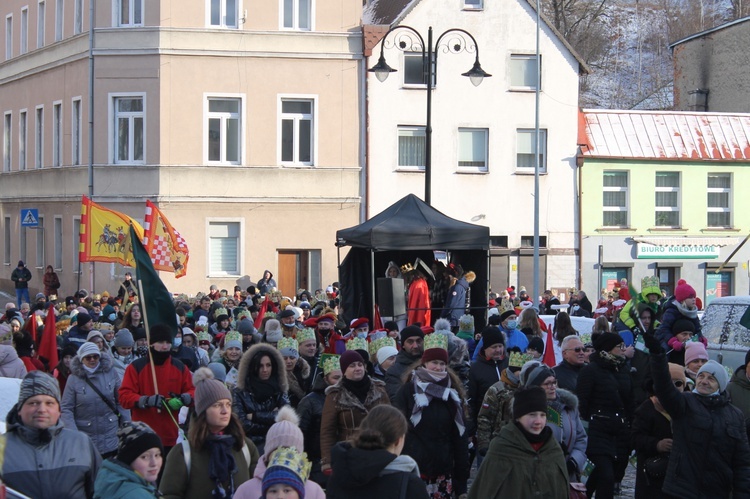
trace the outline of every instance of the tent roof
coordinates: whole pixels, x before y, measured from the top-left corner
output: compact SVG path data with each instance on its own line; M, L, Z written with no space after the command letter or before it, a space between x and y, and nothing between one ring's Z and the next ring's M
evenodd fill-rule
M357 226L337 231L337 246L349 246L367 248L377 251L398 250L417 250L421 249L442 250L477 249L487 250L489 246L489 228L452 219L425 203L414 195L409 194L369 220Z

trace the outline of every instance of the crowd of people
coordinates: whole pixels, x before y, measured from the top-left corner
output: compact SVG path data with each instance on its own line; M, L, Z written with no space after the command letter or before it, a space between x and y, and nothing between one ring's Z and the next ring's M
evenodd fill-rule
M129 274L115 294L80 291L58 300L59 280L45 275L45 289L30 305L22 291L0 318L0 376L20 379L19 398L8 416L0 475L4 484L33 498L363 498L477 498L615 496L633 454L636 458L636 498L750 497L750 355L732 372L708 358L693 287L682 280L666 301L653 277L643 278L640 291L621 295L613 313L605 314L579 292L565 305L547 290L536 309L524 289L510 288L488 298L486 326L475 330L477 303L469 304L471 275L448 265L442 298L413 284L425 279L415 267L390 264L385 275L408 277L404 294L418 293L408 316L375 324L364 316L344 322L337 282L325 289L282 295L270 270L256 286L228 291L212 285L206 294L174 296L175 324L150 324L146 331L140 300ZM56 314L59 361L56 365L37 353L46 314ZM569 317L598 311L592 331L576 331ZM539 315L555 315L551 327ZM427 299L440 308L424 310Z

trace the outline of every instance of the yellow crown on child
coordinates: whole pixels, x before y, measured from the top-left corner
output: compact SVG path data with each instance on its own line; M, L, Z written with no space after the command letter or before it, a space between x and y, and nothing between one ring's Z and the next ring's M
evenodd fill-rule
M307 458L307 453L298 451L293 447L278 447L272 454L269 461L267 469L274 467L280 467L287 468L298 476L302 482L306 481L309 475L311 467L311 463Z
M226 345L231 341L238 341L242 344L242 334L237 331L228 331L224 337L224 345Z

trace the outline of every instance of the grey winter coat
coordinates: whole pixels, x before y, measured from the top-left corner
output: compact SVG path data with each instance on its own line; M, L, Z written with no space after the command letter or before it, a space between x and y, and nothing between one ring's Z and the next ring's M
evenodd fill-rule
M566 458L574 461L579 471L583 471L587 459L586 454L586 450L588 439L578 411L578 399L575 394L563 389L557 389L558 398L554 401L548 401L548 405L561 414L561 426L552 422L548 419L547 425L551 428L555 439L560 443Z
M21 379L28 373L25 366L18 356L15 348L10 345L0 345L0 377L13 378L17 378Z
M117 430L119 426L118 418L108 406L85 380L87 378L104 395L116 406L124 421L130 421L130 412L122 408L117 400L117 395L121 383L121 379L113 367L113 361L110 355L105 354L100 357L100 361L96 371L92 374L84 369L78 356L74 357L71 362L71 374L67 381L61 404L62 415L61 419L67 428L80 431L88 435L101 454L105 454L117 450L118 445Z

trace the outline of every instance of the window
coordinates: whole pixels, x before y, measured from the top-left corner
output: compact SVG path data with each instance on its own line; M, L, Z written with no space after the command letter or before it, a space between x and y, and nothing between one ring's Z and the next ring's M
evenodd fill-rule
M13 22L12 15L6 16L5 45L6 60L12 59L13 55L13 49L12 45L13 41Z
M82 125L81 102L81 98L74 98L72 102L71 113L72 126L71 141L71 165L76 166L81 164L81 154L82 146L81 135Z
M19 171L26 170L27 158L27 110L21 110L19 114Z
M534 236L532 235L530 236L521 236L521 241L520 248L534 248ZM547 237L539 235L539 247L543 248L547 248Z
M530 90L536 90L537 78L536 55L530 55L512 54L510 57L510 86L515 89Z
M517 129L517 160L516 167L519 169L529 169L533 171L535 167L536 157L535 153L536 149L536 134L534 129ZM539 129L539 157L539 173L546 173L547 129Z
M52 158L52 167L60 167L62 163L62 105L59 101L58 102L53 103L53 114L52 118L53 122L52 137L52 145L53 149Z
M209 0L210 16L210 26L228 28L238 28L238 14L239 0Z
M6 112L4 116L3 146L3 171L9 172L11 169L11 162L12 156L11 152L12 140L12 115L10 112Z
M425 127L401 126L398 129L398 167L401 169L413 169L424 170L425 166L426 136Z
M61 41L63 37L64 10L64 0L55 0L56 4L55 30L55 41Z
M79 245L80 235L80 224L81 226L80 218L73 218L73 227L72 232L73 236L71 240L73 245L72 251L73 257L73 274L80 274L80 252L79 254L80 249Z
M36 268L42 268L46 265L44 264L45 258L45 239L44 241L45 231L43 230L44 224L44 217L39 215L38 221L39 225L37 226L39 227L36 231Z
M117 25L122 27L135 26L143 26L143 0L116 0L116 5Z
M45 37L46 15L46 4L43 0L38 3L37 18L37 48L42 48L45 43Z
M114 162L120 164L144 163L145 136L144 131L144 103L145 97L124 96L113 98L114 118L114 145L115 151Z
M62 250L63 238L62 217L55 217L54 222L54 267L57 271L62 269Z
M83 0L75 0L74 11L74 34L80 34L83 30ZM92 0L90 1L96 1Z
M483 0L463 0L463 9L466 10L482 10L483 8Z
M731 185L731 174L723 173L717 174L708 174L707 213L707 227L726 228L731 227L731 209L730 205Z
M628 190L628 172L624 171L603 171L603 227L628 227L628 205L629 201Z
M20 38L20 54L24 54L28 52L28 8L24 7L21 11L21 22L20 31L21 29Z
M426 54L423 58L422 52L404 52L404 86L421 86L426 87L428 75L428 68L425 67L424 61L426 58ZM435 81L433 77L433 88L435 85Z
M660 227L680 227L679 195L680 193L680 178L678 172L656 172L655 207L655 226Z
M3 259L5 265L10 265L11 259L11 216L5 216L4 219L4 261Z
M294 99L282 98L281 103L281 162L302 165L313 165L314 127L313 119L314 99Z
M284 29L289 29L309 31L312 29L312 0L281 0L283 3L282 13L283 17L282 25Z
M208 161L227 164L241 164L241 149L243 129L241 119L242 102L240 98L208 98L207 129L207 143Z
M459 134L458 157L458 170L469 172L488 172L487 160L488 156L488 129L459 128Z
M508 235L502 236L490 236L490 246L494 248L508 248Z
M229 222L211 221L209 224L209 275L240 275L240 222Z
M43 167L43 162L44 136L43 132L44 128L43 126L44 122L44 110L43 106L37 106L35 114L35 168L39 169Z

